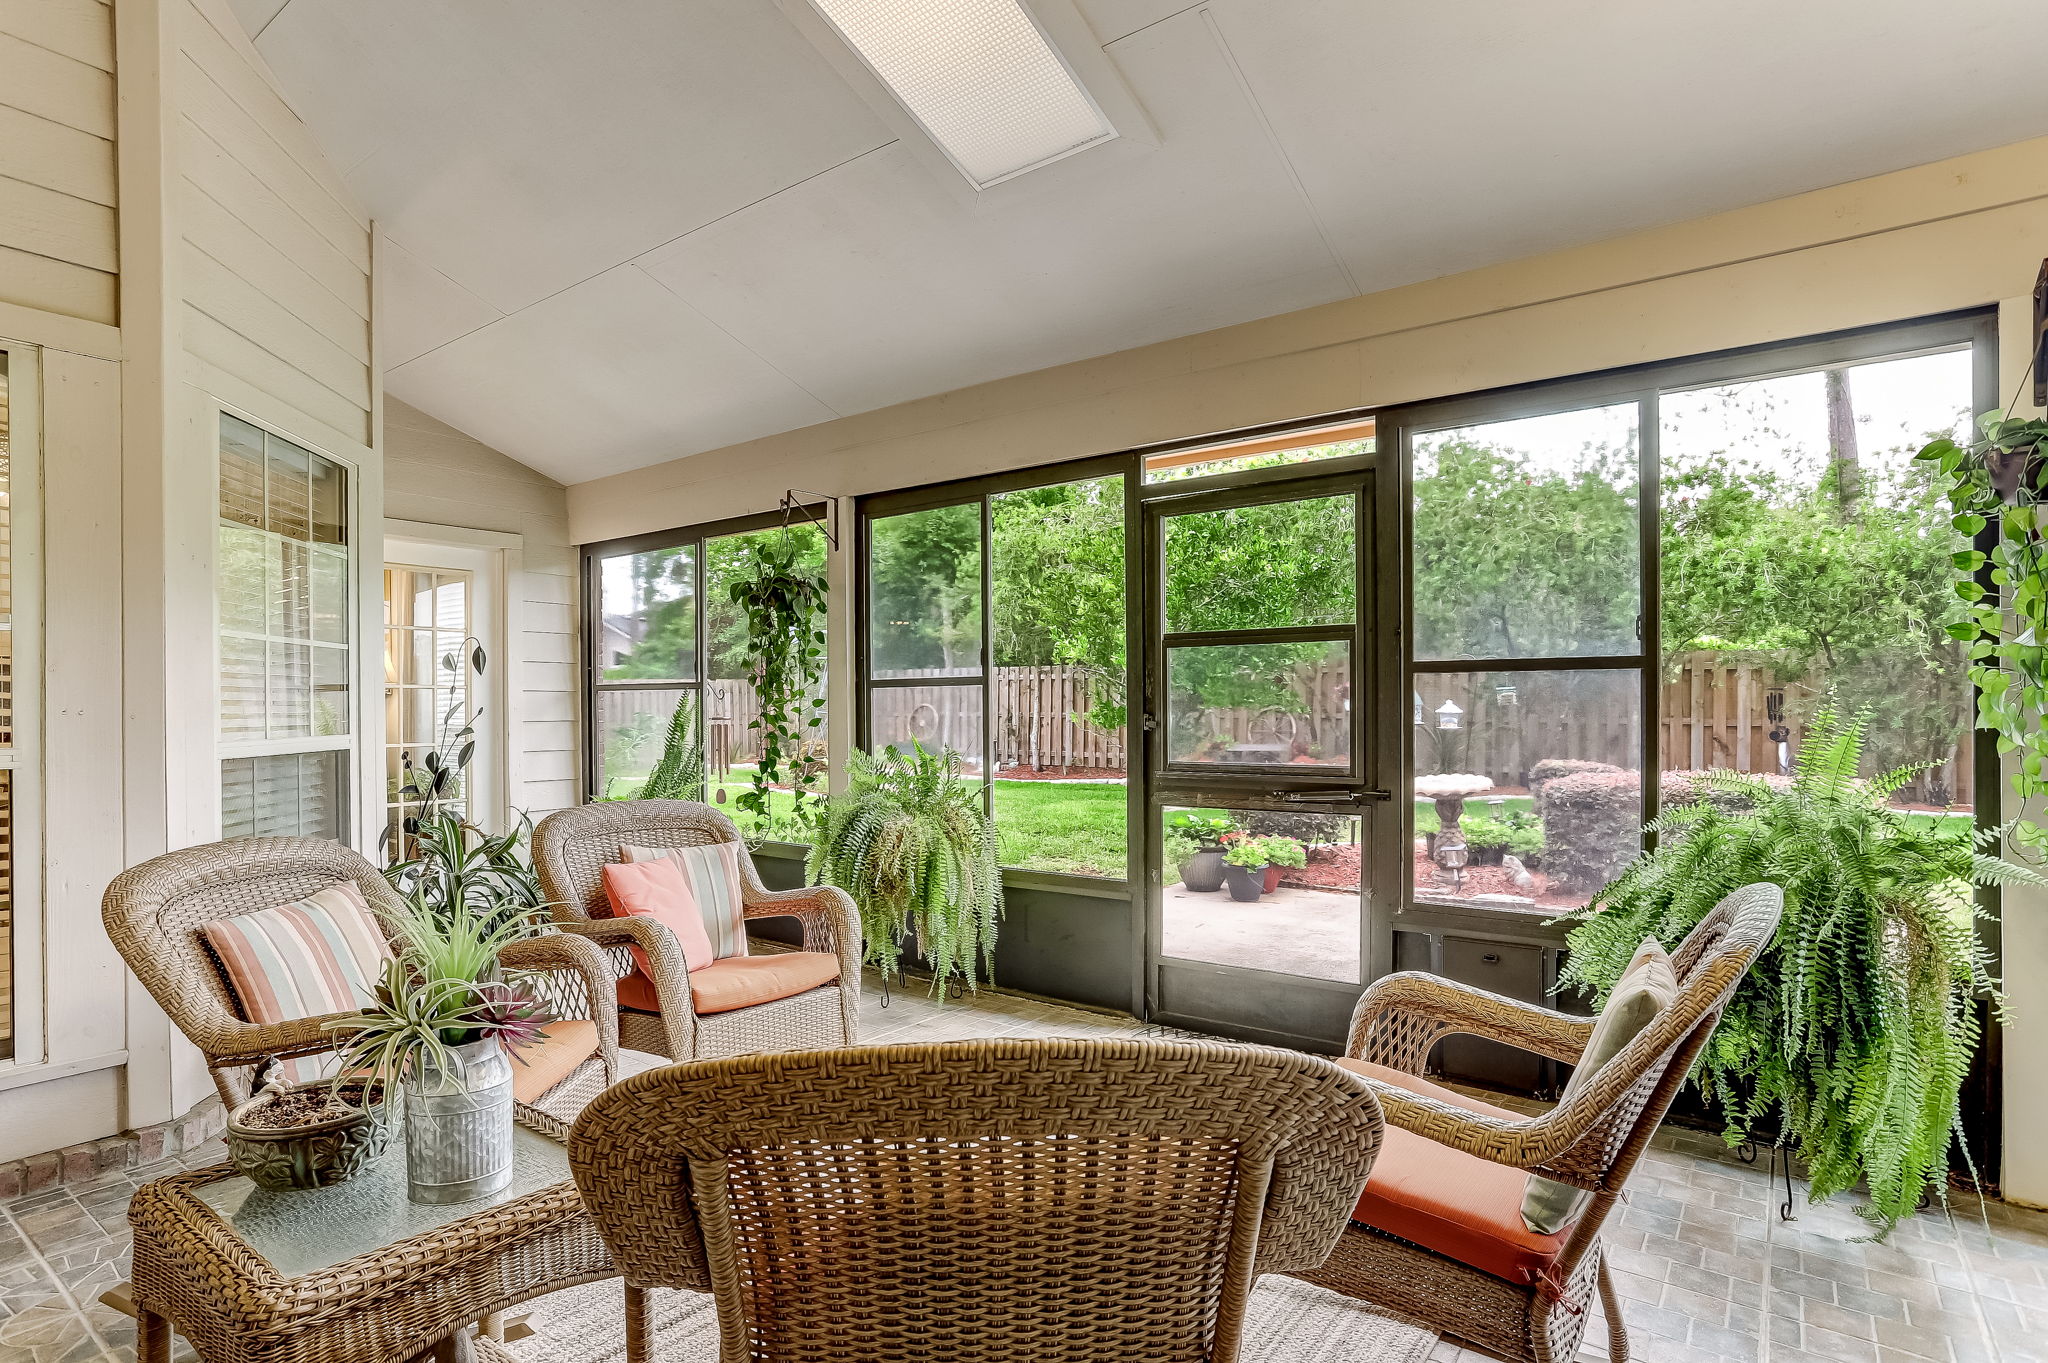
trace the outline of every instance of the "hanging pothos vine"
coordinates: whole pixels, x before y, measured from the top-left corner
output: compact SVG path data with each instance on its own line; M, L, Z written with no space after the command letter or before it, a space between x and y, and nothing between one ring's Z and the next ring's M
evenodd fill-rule
M792 792L794 820L800 825L810 817L809 803L818 797L813 784L825 766L810 735L823 728L825 705L821 681L825 658L826 585L821 573L799 563L797 542L786 534L776 541L760 541L750 546L748 559L729 587L731 602L744 613L759 714L748 726L758 734L760 751L751 789L737 794L735 804L755 817L763 831L777 827L771 806L771 791L780 783Z
M1995 732L2000 756L2018 755L2011 776L2014 792L2024 799L2048 794L2048 544L2044 544L2044 505L2048 505L2048 420L1989 412L1979 419L1979 438L1965 445L1944 437L1929 443L1916 457L1936 462L1947 483L1954 529L1975 543L1953 555L1961 617L1946 627L1967 650L1969 673L1978 695L1978 727ZM2037 853L2048 855L2048 829L2023 820L2014 826L2014 840Z

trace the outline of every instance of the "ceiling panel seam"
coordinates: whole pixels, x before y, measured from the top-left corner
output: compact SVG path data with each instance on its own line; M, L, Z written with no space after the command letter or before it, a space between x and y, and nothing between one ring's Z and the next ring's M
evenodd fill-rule
M1253 114L1296 190L1304 209L1332 262L1342 275L1352 295L1357 296L1362 292L1357 279L1335 245L1319 211L1284 144L1273 126L1219 25L1211 7L1201 6L1201 17L1232 74Z
M1197 0L1197 2L1172 13L1150 21L1128 32L1106 40L1101 44L1105 49L1114 44L1195 10L1206 8L1211 0Z
M638 253L601 268L584 277L571 282L513 311L502 313L500 316L451 338L408 360L395 368L401 368L490 327L519 315L550 300L590 282L599 277L623 266L633 266L649 279L658 284L658 280L639 267L639 262L651 255L667 248L730 217L756 207L809 182L895 144L897 139L892 138L885 142L804 177L744 205L738 206L680 234ZM410 254L430 268L435 268L418 251L407 248ZM837 411L830 404L818 399L827 409ZM465 292L473 292L450 277L451 282L463 287ZM488 300L479 300L490 306ZM445 273L436 269L437 273ZM699 317L704 315L698 311ZM794 384L796 380L789 379ZM698 310L692 307L693 312Z
M634 261L628 263L649 282L674 298L694 315L816 402L836 416L848 415L814 392L727 328L698 308L688 299Z

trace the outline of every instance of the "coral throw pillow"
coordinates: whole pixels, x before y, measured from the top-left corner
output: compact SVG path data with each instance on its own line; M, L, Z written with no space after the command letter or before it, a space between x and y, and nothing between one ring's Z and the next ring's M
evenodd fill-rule
M716 960L695 899L678 866L665 860L605 864L602 871L606 892L615 916L649 916L665 924L675 936L690 970L702 969ZM643 951L636 946L632 951L641 976L652 975Z
M721 842L680 848L653 848L622 844L620 851L625 861L637 865L665 859L677 866L695 899L714 957L721 959L748 955L737 843Z
M295 902L206 924L200 929L246 1022L266 1024L358 1011L368 1003L393 953L383 930L355 884L343 882Z

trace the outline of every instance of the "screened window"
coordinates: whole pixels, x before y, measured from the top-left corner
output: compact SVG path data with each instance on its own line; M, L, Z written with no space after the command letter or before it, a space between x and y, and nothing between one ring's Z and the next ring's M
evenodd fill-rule
M218 537L219 666L223 836L291 834L347 839L349 826L347 781L350 722L352 549L347 528L348 474L342 465L225 413L220 424L220 499Z
M805 835L794 814L798 790L822 795L827 764L823 721L808 726L769 783L770 816L765 821L737 805L737 796L752 789L762 756L761 700L747 615L733 600L733 586L758 568L761 553L791 551L795 568L823 576L827 544L817 526L768 517L680 531L651 547L594 548L588 558L589 588L594 606L591 635L591 792L598 799L637 799L665 759L689 797L715 803L751 836L797 841ZM809 697L821 704L825 682L821 667Z
M969 501L866 520L868 613L867 740L871 748L955 750L968 777L992 776L987 787L1003 865L1023 869L1121 879L1127 874L1127 702L1124 477L1117 475L991 492Z
M1583 904L1641 851L1646 818L1708 792L1707 772L1732 769L1772 781L1792 775L1808 727L1822 711L1866 719L1865 775L1917 766L1893 803L1970 830L1976 772L1966 660L1943 628L1952 604L1953 553L1966 547L1949 527L1949 509L1914 452L1937 435L1967 434L1976 388L1971 322L1955 320L1657 368L1604 386L1622 395L1559 410L1526 411L1551 395L1464 400L1414 409L1405 427L1411 458L1413 889L1417 901L1519 907L1544 913Z

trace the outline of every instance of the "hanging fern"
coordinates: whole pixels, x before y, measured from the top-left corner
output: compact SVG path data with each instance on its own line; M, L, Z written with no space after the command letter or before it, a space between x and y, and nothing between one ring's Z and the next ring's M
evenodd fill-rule
M931 969L933 993L943 996L946 983L957 976L971 989L990 977L1001 901L995 832L983 809L981 787L960 779L961 755L950 749L933 754L914 742L910 753L888 748L876 755L854 752L848 762L848 790L826 802L806 867L814 883L830 883L847 891L859 905L868 962L885 971L894 971L911 937Z
M1865 725L1824 712L1815 719L1789 788L1732 772L1712 775L1715 799L1668 811L1650 825L1661 840L1579 911L1561 983L1592 987L1602 1000L1646 936L1674 945L1730 891L1753 882L1773 882L1784 889L1785 910L1778 934L1736 992L1693 1077L1724 1115L1731 1142L1780 1124L1809 1168L1815 1202L1867 1180L1870 1204L1862 1213L1884 1234L1926 1194L1943 1195L1950 1143L1959 1135L1959 1093L1978 1040L1977 997L2001 1007L1976 930L1970 885L2040 882L2034 874L1983 852L1998 841L1995 829L1968 836L1942 831L1945 819L1888 808L1887 799L1921 768L1905 767L1867 781L1858 779Z
M698 707L695 694L686 692L679 699L668 726L662 755L638 792L638 799L702 800L705 780L704 754L698 726Z

